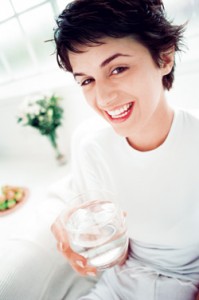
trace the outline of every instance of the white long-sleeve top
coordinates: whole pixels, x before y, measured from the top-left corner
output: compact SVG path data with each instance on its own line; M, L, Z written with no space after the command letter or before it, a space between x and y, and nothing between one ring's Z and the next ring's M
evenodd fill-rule
M74 136L72 147L72 189L78 192L83 192L88 189L103 189L113 191L116 195L120 206L127 214L128 233L131 240L135 260L140 261L152 266L164 274L192 280L199 283L199 120L187 112L179 110L174 113L174 119L168 136L163 144L154 150L143 152L137 151L129 145L126 139L116 134L110 126L102 126L95 128L89 123L78 130Z

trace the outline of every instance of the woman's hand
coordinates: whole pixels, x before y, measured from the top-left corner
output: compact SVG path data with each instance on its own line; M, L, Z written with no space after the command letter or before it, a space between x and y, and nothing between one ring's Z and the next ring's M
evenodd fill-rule
M126 261L128 257L128 246L126 250L126 251L121 258L119 263L118 263L121 267L124 263L125 264Z
M95 276L97 272L96 268L91 266L89 266L88 267L86 258L73 251L70 247L69 243L66 229L63 226L59 218L58 217L51 227L51 230L55 237L57 241L57 247L60 252L64 255L74 270L83 276Z

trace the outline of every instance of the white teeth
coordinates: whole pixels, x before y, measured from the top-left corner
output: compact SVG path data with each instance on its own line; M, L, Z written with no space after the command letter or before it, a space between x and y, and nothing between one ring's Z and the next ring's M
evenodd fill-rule
M118 109L111 111L107 111L108 114L113 117L116 118L122 117L126 115L129 108L130 108L131 104L130 102L129 104L125 104L124 106Z
M122 114L114 116L111 117L115 118L120 118L125 116L125 114L126 116L128 112L127 111Z

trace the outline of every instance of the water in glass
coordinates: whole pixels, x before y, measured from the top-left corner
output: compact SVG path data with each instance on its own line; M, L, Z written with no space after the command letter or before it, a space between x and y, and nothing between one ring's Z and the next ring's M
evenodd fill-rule
M104 200L98 200L94 201L88 201L72 212L66 224L66 227L69 238L70 245L73 250L88 259L87 260L88 264L95 266L98 270L102 270L106 268L111 267L121 260L121 258L126 253L128 245L128 240L126 230L125 217L119 208L113 202Z

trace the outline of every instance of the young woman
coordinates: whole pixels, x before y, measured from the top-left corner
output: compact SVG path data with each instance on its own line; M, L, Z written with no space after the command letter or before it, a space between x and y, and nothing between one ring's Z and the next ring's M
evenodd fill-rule
M105 271L101 278L89 294L80 299L120 299L193 300L197 297L199 282L199 187L198 180L199 158L199 121L187 112L173 109L166 100L165 91L171 89L174 78L175 53L180 50L184 26L174 26L166 19L162 0L77 0L70 3L57 19L57 27L55 31L55 39L59 66L72 73L77 83L81 86L86 100L91 107L109 123L109 127L86 133L80 130L74 139L72 156L72 184L74 191L79 192L100 187L115 191L118 196L122 209L127 212L128 231L130 240L128 254L119 265ZM58 246L75 270L82 275L96 274L95 268L88 265L85 259L72 251L59 221L54 222L52 230L58 242Z

